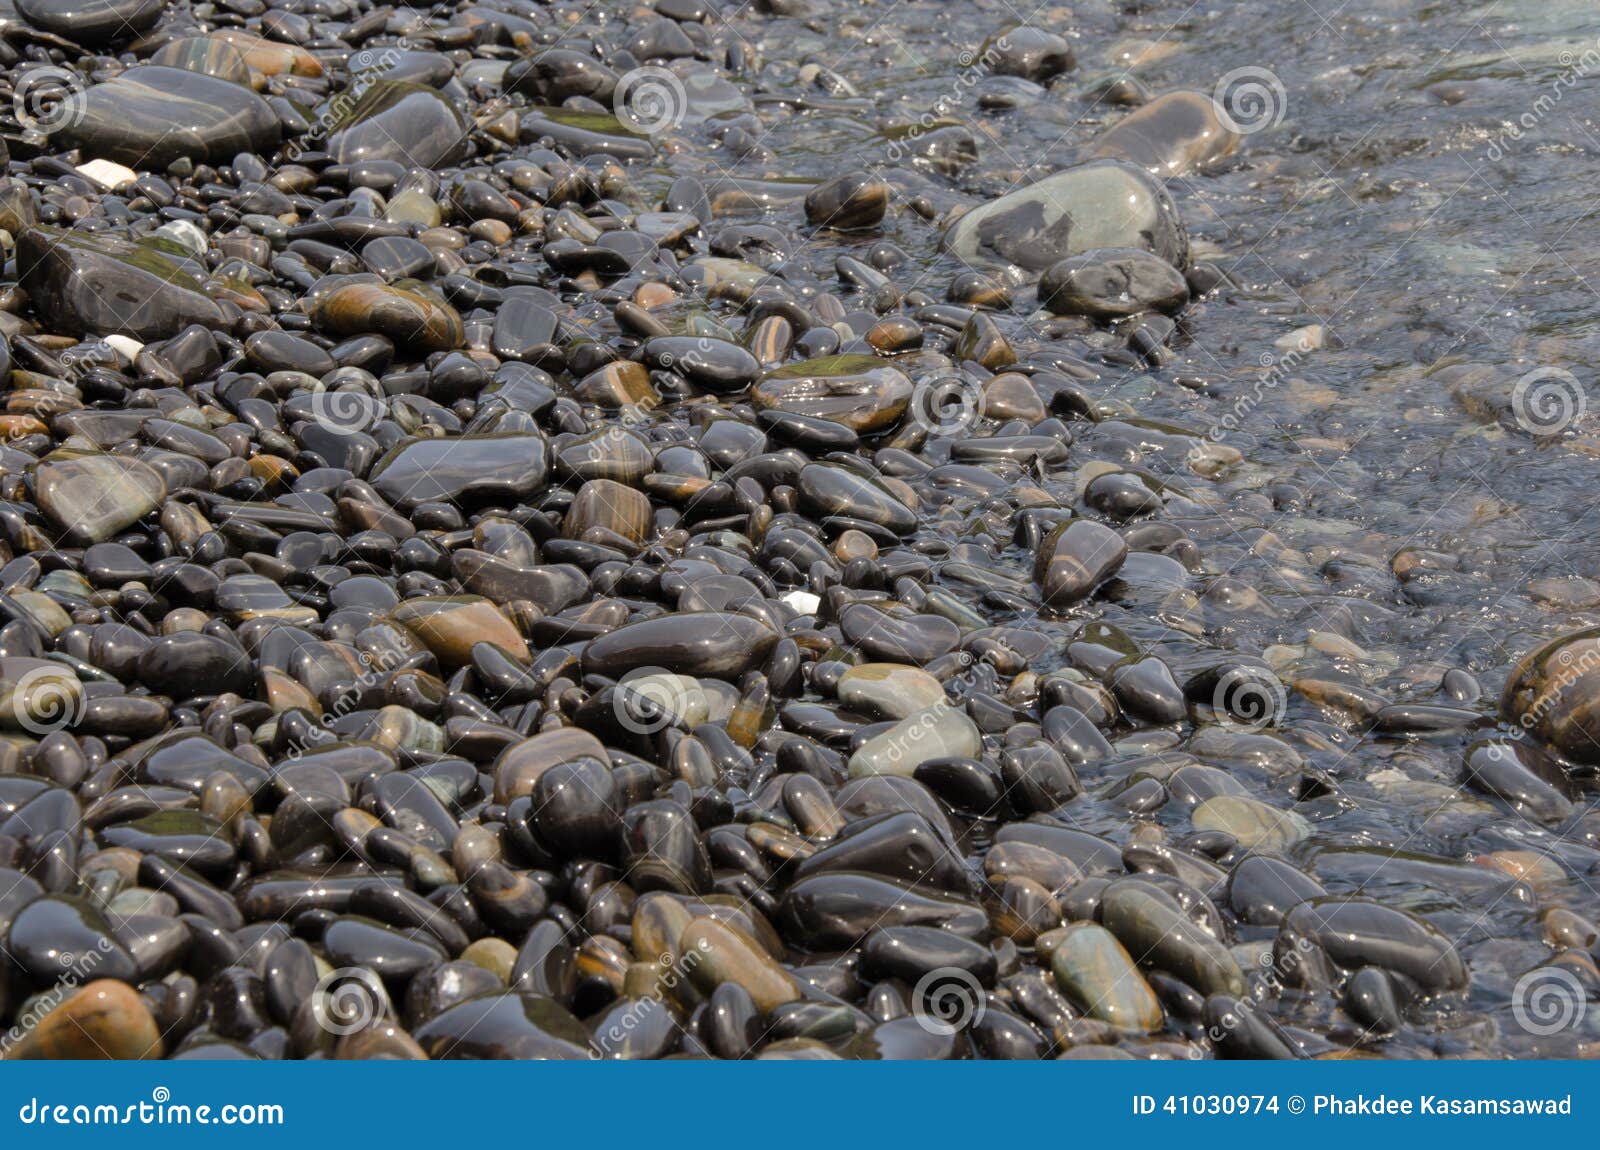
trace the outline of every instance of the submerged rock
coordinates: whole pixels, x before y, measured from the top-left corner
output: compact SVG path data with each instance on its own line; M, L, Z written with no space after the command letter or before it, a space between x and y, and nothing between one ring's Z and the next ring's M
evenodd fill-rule
M1241 136L1234 126L1219 116L1216 102L1208 95L1190 90L1167 93L1134 111L1101 136L1094 148L1096 155L1128 161L1162 178L1181 176L1236 151Z
M1110 249L1087 252L1055 263L1043 272L1038 289L1039 301L1057 315L1086 315L1101 319L1118 319L1150 310L1169 311L1182 306L1189 299L1189 288L1183 276L1168 262L1140 249Z
M1070 256L1104 248L1133 248L1148 251L1180 270L1188 265L1189 247L1187 232L1169 195L1155 179L1140 168L1120 160L1105 159L1073 167L965 212L946 232L941 243L945 250L965 260L1010 263L1038 272Z
M913 384L903 373L868 355L842 355L789 364L767 373L753 388L750 399L759 410L777 411L835 422L860 433L888 428L903 415L911 399Z
M1525 655L1508 676L1499 704L1502 716L1579 763L1600 764L1600 628L1591 628L1555 638Z

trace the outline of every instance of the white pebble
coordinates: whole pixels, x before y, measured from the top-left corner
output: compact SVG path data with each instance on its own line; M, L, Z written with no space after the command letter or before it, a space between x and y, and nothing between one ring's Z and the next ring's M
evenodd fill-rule
M114 350L121 359L130 364L145 345L129 336L118 334L113 334L104 337L103 342Z
M103 159L95 159L77 166L77 172L107 188L115 189L137 178L137 172L123 165Z
M821 600L818 595L805 591L795 590L783 595L781 601L792 608L801 615L809 615L814 614L820 605Z

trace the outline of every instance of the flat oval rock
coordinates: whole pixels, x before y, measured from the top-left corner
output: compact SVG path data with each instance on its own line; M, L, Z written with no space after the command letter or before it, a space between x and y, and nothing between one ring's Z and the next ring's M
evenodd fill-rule
M1128 553L1127 544L1115 531L1091 520L1072 520L1053 530L1038 550L1035 572L1045 603L1054 606L1068 605L1085 597L1120 568Z
M5 951L30 978L41 986L53 985L66 969L86 963L100 976L126 982L134 982L138 972L134 958L116 938L102 913L84 900L52 894L31 902L14 916L7 937Z
M842 466L827 464L809 464L801 470L796 485L804 505L815 514L844 516L880 525L900 534L909 534L917 527L917 515L879 481Z
M1348 970L1373 965L1407 977L1428 993L1464 989L1471 979L1467 967L1449 937L1426 920L1403 910L1360 899L1331 897L1306 901L1288 912L1275 942L1274 955L1291 954L1301 939L1320 949L1335 964Z
M1550 640L1523 657L1508 676L1500 704L1501 715L1509 722L1516 723L1579 763L1600 764L1600 628L1589 628Z
M590 1058L590 1036L583 1024L555 999L533 994L501 993L468 999L447 1008L420 1025L412 1035L430 1058L544 1060L573 1060Z
M268 103L248 88L198 72L159 65L139 65L89 89L83 98L80 113L61 129L61 135L89 155L158 171L181 157L198 162L226 160L241 152L268 152L280 141L281 125Z
M318 293L310 311L312 322L320 329L334 335L349 336L376 333L418 353L449 350L461 345L465 338L461 318L454 308L429 288L415 281L383 282L374 277L355 277L327 286Z
M911 380L898 370L871 356L845 355L798 362L767 372L751 391L751 401L758 410L786 412L835 422L857 432L877 431L892 425L904 414L914 389Z
M1127 950L1111 932L1094 923L1080 923L1064 928L1050 949L1050 968L1063 993L1086 1014L1121 1030L1146 1033L1160 1029L1164 1014L1153 990L1139 972Z
M487 503L513 503L533 495L544 483L548 474L548 448L543 436L529 432L492 435L417 439L397 446L374 466L371 478L374 489L396 506L406 510L424 502L449 501L472 507Z
M1100 319L1118 319L1150 310L1168 311L1178 308L1190 298L1187 281L1171 264L1145 250L1128 248L1089 251L1051 265L1042 276L1038 290L1039 302L1057 315L1085 315Z
M582 653L584 672L615 677L651 665L684 675L733 679L764 659L778 641L779 635L759 619L746 615L712 612L692 612L633 622L590 641Z
M161 0L17 0L15 10L32 26L88 46L98 46L134 38L155 26L166 6Z
M1219 114L1217 101L1205 93L1180 90L1164 94L1133 112L1104 133L1094 145L1094 154L1129 161L1164 179L1183 175L1236 151L1242 134Z
M1285 851L1310 835L1311 827L1302 816L1293 811L1283 810L1246 796L1222 795L1205 800L1193 812L1192 819L1196 829L1221 831L1229 835L1245 848Z

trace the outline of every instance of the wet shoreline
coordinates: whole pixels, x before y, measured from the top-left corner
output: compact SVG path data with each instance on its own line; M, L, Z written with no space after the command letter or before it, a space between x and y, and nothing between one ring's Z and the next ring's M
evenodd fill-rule
M1582 246L1595 161L1595 35L1572 5L1442 13L1360 0L1335 12L1043 9L1022 26L1003 5L804 3L378 8L29 0L0 17L12 103L0 221L6 232L0 598L0 1013L6 1057L1433 1058L1582 1056L1592 1049L1600 821L1593 813L1600 587L1590 516L1593 259Z

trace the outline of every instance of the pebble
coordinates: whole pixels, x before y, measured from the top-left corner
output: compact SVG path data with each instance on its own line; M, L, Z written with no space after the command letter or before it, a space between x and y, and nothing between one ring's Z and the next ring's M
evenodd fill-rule
M430 168L447 164L464 155L468 134L468 123L454 103L433 88L399 79L381 78L371 82L361 96L335 124L326 141L327 150L339 163L394 162L409 167Z
M1051 968L1060 990L1087 1016L1121 1030L1150 1033L1161 1028L1164 1014L1158 999L1135 965L1127 950L1110 931L1093 923L1077 923L1064 927L1047 941L1042 935L1039 943L1048 949Z
M1110 884L1100 898L1101 922L1130 952L1141 955L1143 961L1173 975L1204 994L1244 994L1244 978L1237 962L1225 947L1195 924L1172 897L1142 882L1130 878Z
M1090 520L1073 520L1055 529L1039 546L1035 575L1046 603L1058 606L1073 603L1090 595L1096 587L1117 572L1128 556L1127 544L1110 528Z
M1163 94L1129 114L1101 136L1093 149L1097 155L1124 160L1140 166L1161 178L1179 177L1234 153L1242 135L1218 113L1218 105L1209 94L1181 90Z
M159 1025L138 993L127 984L110 979L99 979L83 985L45 1015L6 1055L13 1059L118 1060L160 1059L165 1048Z
M1378 967L1407 979L1426 994L1462 989L1468 982L1468 969L1451 941L1440 930L1410 912L1360 899L1329 898L1305 901L1287 914L1275 943L1275 955L1280 963L1302 940L1312 948L1311 955L1322 956L1335 967L1351 969L1363 966ZM1291 959L1287 965L1299 967L1304 984L1313 986L1331 974L1305 958Z
M34 494L40 509L65 537L82 544L102 542L160 508L166 495L166 484L160 473L142 460L109 455L67 453L54 456L39 465L33 476Z
M822 183L807 193L804 203L807 220L813 225L843 231L855 231L874 227L884 219L890 196L890 188L886 182L863 173L848 173Z
M857 433L879 431L892 425L904 415L913 393L913 384L902 372L866 355L840 355L793 363L767 372L751 390L751 400L758 411L780 412L835 423Z
M1066 258L1099 249L1132 248L1148 251L1181 271L1189 263L1188 233L1167 191L1147 172L1122 160L1105 159L1073 167L965 212L944 235L943 248L963 260L1012 263L1039 272Z
M1600 762L1600 713L1593 704L1600 695L1600 627L1557 637L1527 654L1509 674L1500 702L1501 715L1576 761L1591 764Z
M1192 817L1195 828L1202 831L1215 831L1227 834L1244 848L1282 851L1290 848L1310 835L1311 829L1304 817L1293 811L1282 810L1246 796L1222 795L1205 800L1195 808Z
M195 272L175 261L170 254L147 243L112 239L93 242L43 226L24 229L17 239L19 279L39 306L46 308L66 334L82 336L125 335L144 341L173 337L191 325L220 326L224 315Z
M32 27L64 37L87 46L99 46L134 38L156 25L164 6L155 0L22 0L16 6L16 12Z
M1045 270L1038 287L1039 301L1057 315L1084 315L1099 319L1120 319L1150 310L1171 311L1183 306L1189 299L1189 288L1183 276L1171 264L1146 251L1131 248L1090 251L1061 261Z

